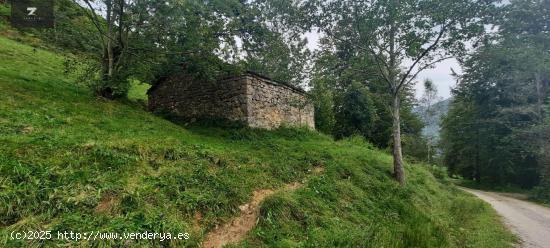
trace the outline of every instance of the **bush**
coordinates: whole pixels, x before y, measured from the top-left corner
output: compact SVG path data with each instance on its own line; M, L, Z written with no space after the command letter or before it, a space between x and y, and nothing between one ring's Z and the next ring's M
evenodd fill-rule
M430 166L430 170L434 177L440 180L447 180L448 178L448 172L446 167L438 166Z
M100 96L109 99L115 99L125 97L127 96L129 91L132 86L132 79L125 73L115 76L109 80L104 80L101 74L102 69L100 64L92 57L85 56L80 58L69 56L65 58L64 65L65 69L64 71L67 76L74 78L76 82L87 87L98 96Z
M550 202L550 185L543 185L534 188L531 193L531 197L536 200L545 203L549 204Z

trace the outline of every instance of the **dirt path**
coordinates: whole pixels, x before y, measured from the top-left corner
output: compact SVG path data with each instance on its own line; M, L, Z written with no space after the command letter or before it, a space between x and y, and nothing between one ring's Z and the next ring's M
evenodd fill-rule
M224 246L224 245L237 243L244 239L247 233L255 227L259 216L260 206L264 199L280 191L293 191L301 187L303 183L294 182L285 185L277 190L267 189L261 189L254 191L251 201L238 207L241 211L241 215L229 222L221 226L217 227L209 233L206 236L201 246L203 248L219 248ZM321 175L324 171L324 167L321 165L316 165L310 171L311 175ZM195 217L195 221L194 225L196 229L201 229L199 224L201 216L199 215Z
M503 217L506 225L522 239L521 247L528 248L541 248L550 247L550 209L533 203L513 198L501 193L487 192L476 190L461 188L487 202Z
M206 248L217 248L222 247L227 244L233 244L242 240L249 231L253 229L259 216L259 207L263 200L277 192L283 190L294 190L300 187L300 183L286 184L283 188L276 191L269 189L256 190L253 194L252 200L250 202L240 206L241 214L240 216L227 223L222 226L218 227L208 234L204 240L201 247Z

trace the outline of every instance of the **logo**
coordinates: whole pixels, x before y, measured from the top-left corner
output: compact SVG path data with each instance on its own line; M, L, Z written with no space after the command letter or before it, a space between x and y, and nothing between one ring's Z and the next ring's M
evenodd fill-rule
M52 28L54 25L54 0L15 0L10 2L12 3L11 10L11 22L14 27L23 28Z
M28 6L27 11L29 11L28 15L31 16L33 16L37 14L35 13L37 9L36 7L29 7Z

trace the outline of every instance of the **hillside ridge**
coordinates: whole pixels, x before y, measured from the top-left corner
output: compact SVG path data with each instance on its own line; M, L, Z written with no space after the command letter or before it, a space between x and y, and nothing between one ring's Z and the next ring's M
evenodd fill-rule
M312 176L299 190L278 192L266 198L259 206L257 224L236 247L280 246L355 247L511 247L514 237L506 231L490 207L476 199L462 193L446 180L443 172L424 165L407 166L409 183L402 188L391 177L391 156L357 137L336 141L330 137L304 129L282 128L271 131L254 129L199 126L181 126L147 112L142 106L129 100L111 101L95 97L86 87L64 72L66 56L38 49L0 36L0 62L0 78L0 153L0 246L9 247L39 246L54 247L60 244L71 246L198 247L209 231L239 215L239 207L250 200L257 189L278 188L289 183L302 181L317 167L324 166L324 173ZM55 233L67 231L82 232L88 231L121 233L128 232L187 233L190 239L150 240L24 240L10 239L9 233L30 230L50 230ZM195 220L197 212L202 216L198 229Z

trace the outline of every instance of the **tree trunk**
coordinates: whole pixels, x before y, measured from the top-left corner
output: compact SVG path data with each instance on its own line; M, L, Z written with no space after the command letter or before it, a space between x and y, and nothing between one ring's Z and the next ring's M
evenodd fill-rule
M427 146L427 154L428 152L427 157L428 165L431 165L431 138L428 138L427 141L428 145Z
M474 162L475 170L475 174L474 178L476 182L477 183L481 183L481 171L480 158L480 154L479 149L480 151L479 139L480 135L479 130L480 127L478 123L475 127L476 129L476 142L474 147L475 151Z
M108 67L107 74L109 79L111 79L113 74L113 60L114 62L113 55L113 24L114 20L112 19L113 5L111 0L110 0L106 2L107 6L107 11L106 15L107 27L107 51Z
M393 152L394 176L397 181L403 186L405 182L405 177L403 161L402 156L401 135L400 124L400 97L398 93L394 93L393 98L392 110L393 128Z
M397 82L397 78L399 67L396 62L396 58L397 54L395 50L396 42L396 35L397 31L394 22L394 12L390 16L391 21L389 45L389 71L390 89L392 93L392 105L393 137L393 155L394 171L393 173L396 180L403 186L405 182L405 175L402 157L401 137L400 122L400 97L399 90L400 86ZM393 2L393 7L399 6L399 0Z
M535 73L535 78L537 97L537 111L542 121L543 115L544 95L543 83L541 77L539 73Z

